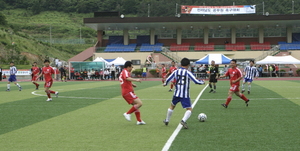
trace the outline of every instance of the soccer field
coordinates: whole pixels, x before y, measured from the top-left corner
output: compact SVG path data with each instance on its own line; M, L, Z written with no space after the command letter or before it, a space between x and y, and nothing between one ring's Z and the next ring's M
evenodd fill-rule
M0 82L0 93L1 97L0 104L0 150L8 151L15 150L43 150L58 151L90 150L97 151L101 150L118 151L146 151L161 150L177 127L185 111L180 104L175 109L168 127L163 124L173 93L168 92L169 86L163 87L160 81L145 81L138 83L135 92L144 103L140 110L142 119L148 124L144 125L137 125L133 114L131 122L126 121L123 115L131 106L126 103L120 94L120 86L118 81L76 81L74 82L55 82L51 90L59 91L59 98L53 97L53 102L46 102L47 98L43 89L37 90L31 82L20 82L23 90L19 92L17 87L12 84L10 92L6 92L6 82ZM259 150L300 150L300 132L300 96L299 92L300 80L288 81L254 81L252 85L251 94L244 94L251 100L246 108L244 101L235 96L226 110L220 104L225 102L229 86L229 81L218 81L217 86L217 93L208 93L210 89L206 88L195 106L192 115L188 121L189 129L181 129L169 149L170 151L195 150ZM197 85L191 84L191 99L193 102L206 85ZM199 122L197 118L198 114L204 112L208 117L207 122Z

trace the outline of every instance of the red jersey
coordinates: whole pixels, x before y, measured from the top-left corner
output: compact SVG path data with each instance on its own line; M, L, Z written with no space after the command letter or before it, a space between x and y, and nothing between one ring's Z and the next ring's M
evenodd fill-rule
M237 83L232 83L232 81L237 79L241 77L242 77L242 73L241 70L236 67L237 68L229 68L227 72L225 74L226 76L230 76L230 85L235 84L236 85L240 85L240 81L236 82Z
M279 71L279 67L277 66L275 66L275 71Z
M32 67L32 73L35 77L35 75L39 74L40 70L38 67Z
M131 76L129 72L125 69L123 69L119 77L121 87L122 91L122 95L125 95L129 93L129 92L133 92L132 82L127 80L125 80Z
M162 76L165 76L167 71L166 72L166 68L164 67L160 70L162 70L161 74L162 72Z
M171 66L169 72L170 74L176 70L178 69L176 68L178 67L174 66L175 67Z
M71 68L71 71L69 72L74 73L74 68Z
M48 66L50 67L46 67L46 66L42 68L42 73L44 76L46 82L49 81L53 81L52 77L52 73L53 75L55 73L52 67Z

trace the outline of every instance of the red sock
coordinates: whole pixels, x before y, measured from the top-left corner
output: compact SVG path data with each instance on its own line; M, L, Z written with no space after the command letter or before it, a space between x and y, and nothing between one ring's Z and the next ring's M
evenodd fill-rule
M164 83L164 80L162 80L162 83Z
M248 97L247 99L244 94L241 94L240 98L244 100L244 101L248 101Z
M140 111L138 109L134 112L136 117L137 121L141 122L140 115Z
M233 97L228 97L225 104L228 106L232 98Z
M128 114L130 114L134 112L138 109L136 105L133 105L127 113Z
M52 98L51 97L49 90L47 93L46 91L48 98Z
M170 88L173 89L173 84L172 85L171 83Z
M55 94L55 91L49 90L49 92Z

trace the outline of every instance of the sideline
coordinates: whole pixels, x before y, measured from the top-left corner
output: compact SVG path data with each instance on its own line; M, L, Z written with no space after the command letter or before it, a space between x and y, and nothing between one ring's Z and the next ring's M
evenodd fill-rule
M178 134L182 127L183 126L179 123L177 127L166 143L163 148L162 151L168 151L168 150L170 147L172 143ZM194 102L193 101L192 108L194 108L194 107L200 98L201 96L208 86L208 83L202 90L199 94Z

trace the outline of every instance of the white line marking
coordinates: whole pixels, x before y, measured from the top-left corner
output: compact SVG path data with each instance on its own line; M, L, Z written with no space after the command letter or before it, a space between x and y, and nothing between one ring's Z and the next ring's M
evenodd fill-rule
M181 129L182 129L182 125L180 124L179 123L177 127L166 143L163 148L162 151L168 151L168 150L170 147L172 143L178 134ZM202 90L199 94L194 102L193 101L192 108L194 108L194 107L198 101L204 91L208 86L208 83Z

